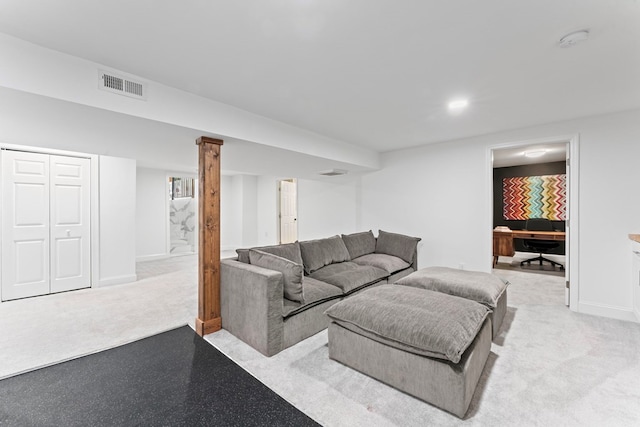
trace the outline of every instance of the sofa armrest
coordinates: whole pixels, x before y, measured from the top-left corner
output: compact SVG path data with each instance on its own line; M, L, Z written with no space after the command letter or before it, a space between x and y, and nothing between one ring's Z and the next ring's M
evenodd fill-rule
M221 313L222 327L268 357L282 350L283 342L283 278L280 272L244 263L231 259L222 259L221 264Z

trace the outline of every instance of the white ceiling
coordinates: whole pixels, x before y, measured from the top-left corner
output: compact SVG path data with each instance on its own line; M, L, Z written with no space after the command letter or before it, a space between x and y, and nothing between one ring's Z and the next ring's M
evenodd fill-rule
M379 151L385 151L585 116L640 108L640 2L633 0L483 0L381 0L195 1L58 0L54 1L0 0L0 32L139 76L194 93L315 132ZM590 29L590 40L568 49L560 49L556 43L565 33L584 28ZM449 99L462 96L470 98L469 110L452 117L445 108Z
M533 164L541 163L562 161L566 159L566 143L545 143L543 144L535 144L531 145L497 149L492 151L493 159L493 167L497 168ZM532 151L541 151L545 153L539 157L527 157L524 153Z

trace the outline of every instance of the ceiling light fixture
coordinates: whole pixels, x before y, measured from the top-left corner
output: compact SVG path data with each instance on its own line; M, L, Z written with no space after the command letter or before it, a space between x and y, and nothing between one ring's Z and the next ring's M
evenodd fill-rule
M537 150L525 151L523 155L529 158L535 158L543 156L548 151L543 149L544 150Z
M469 102L467 99L461 99L449 102L448 107L449 111L455 112L460 111L464 109L468 106Z
M335 176L344 175L348 173L348 171L343 169L328 169L330 170L326 170L318 172L318 174L326 176Z
M566 48L571 47L580 42L587 40L589 36L589 29L584 29L570 33L562 37L559 41L559 46L562 48Z

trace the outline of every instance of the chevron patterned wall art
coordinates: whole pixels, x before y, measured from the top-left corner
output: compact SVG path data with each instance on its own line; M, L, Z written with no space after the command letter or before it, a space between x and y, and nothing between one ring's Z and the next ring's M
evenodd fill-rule
M503 197L504 203L503 214L504 220L525 220L531 218L545 218L556 221L564 221L566 217L566 174L503 178Z

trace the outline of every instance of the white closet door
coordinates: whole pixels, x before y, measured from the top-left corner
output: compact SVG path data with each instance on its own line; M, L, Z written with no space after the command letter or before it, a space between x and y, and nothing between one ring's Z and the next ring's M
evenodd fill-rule
M2 151L2 271L2 300L8 300L46 294L50 292L50 274L49 267L50 257L49 222L49 155L11 151Z
M90 160L86 159L51 155L50 167L51 179L50 203L51 233L51 293L90 287Z

